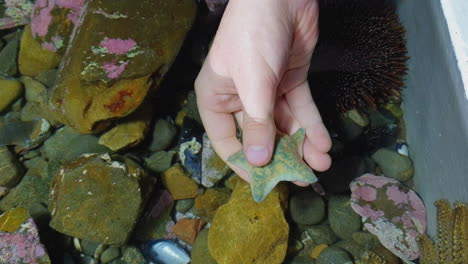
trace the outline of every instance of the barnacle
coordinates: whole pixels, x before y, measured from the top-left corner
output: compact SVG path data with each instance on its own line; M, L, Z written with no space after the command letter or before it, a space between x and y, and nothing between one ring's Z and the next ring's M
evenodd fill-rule
M447 200L440 200L435 203L437 210L437 223L438 238L436 242L432 241L425 233L418 238L418 243L420 251L420 264L445 264L449 263L454 264L468 264L468 205L463 203L456 203L453 209Z

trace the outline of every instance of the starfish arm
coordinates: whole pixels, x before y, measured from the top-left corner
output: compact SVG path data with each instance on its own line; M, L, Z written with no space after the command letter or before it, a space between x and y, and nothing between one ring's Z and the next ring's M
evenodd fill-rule
M300 128L292 135L291 136L291 137L295 144L296 148L296 150L301 158L303 157L303 148L305 137L305 130L304 128Z

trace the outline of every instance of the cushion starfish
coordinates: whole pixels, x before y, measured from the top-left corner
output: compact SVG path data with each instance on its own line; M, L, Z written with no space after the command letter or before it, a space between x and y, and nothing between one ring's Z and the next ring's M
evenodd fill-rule
M318 180L311 168L303 161L303 145L305 137L305 131L302 127L291 136L283 135L279 136L276 141L276 146L271 161L266 165L262 167L257 167L250 164L247 160L242 150L230 156L227 160L231 163L246 171L250 177L252 194L255 201L261 203L265 198L280 181L300 181L310 183L314 183Z

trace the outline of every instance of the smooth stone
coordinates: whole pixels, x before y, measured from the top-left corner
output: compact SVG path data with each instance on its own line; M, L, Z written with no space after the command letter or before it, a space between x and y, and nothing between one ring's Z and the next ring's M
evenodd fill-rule
M327 192L334 194L344 193L349 192L349 185L352 180L366 173L366 164L363 158L359 156L345 156L340 158L336 158L332 163L331 168L324 172L317 172L321 184Z
M346 117L350 119L357 124L362 127L367 127L369 124L369 119L365 115L361 113L356 109L352 109L344 114Z
M119 247L111 246L105 250L102 254L100 259L101 261L101 263L106 263L110 262L115 259L117 259L120 255L120 249Z
M408 156L402 155L395 151L389 150L390 149L381 148L370 157L379 165L382 170L385 176L403 182L408 180L412 178L414 170L412 161Z
M186 213L194 206L195 200L193 199L181 199L183 200L178 200L176 203L176 211L182 213Z
M0 51L0 76L11 77L17 74L18 73L17 58L18 51L19 47L19 40L20 32L16 32L13 37L9 40L5 47Z
M306 232L314 242L316 244L325 244L330 245L334 243L338 240L338 238L334 232L332 230L329 225L316 225L306 228L304 232Z
M323 200L320 196L315 193L311 191L302 191L297 193L292 196L289 202L289 210L292 218L296 223L304 225L310 225L317 224L321 222L325 216L325 204Z
M57 130L54 135L44 142L41 152L50 160L57 160L61 162L67 162L72 161L80 157L81 155L91 153L105 153L111 151L104 146L98 144L98 137L91 135L83 135L79 133L73 129L65 126ZM69 146L66 148L62 147L64 146Z
M155 123L153 130L152 139L149 148L150 151L155 152L168 149L167 148L171 145L174 140L177 133L177 129L173 123L167 120L163 119L158 119Z
M155 263L166 264L188 264L190 261L190 256L172 240L151 240L146 243L144 249L145 256L151 261Z
M319 256L316 261L316 264L352 264L353 262L350 256L349 256L347 252L340 248L332 246L327 248L323 250Z
M85 255L81 255L83 256L80 256L79 260L79 264L94 264L95 262L94 258L90 256Z
M175 164L170 168L161 173L161 179L163 184L171 194L174 200L178 200L192 198L196 197L198 194L198 184L192 179L191 179L180 165L181 164Z
M35 158L40 156L41 155L39 151L37 150L30 150L26 152L22 155L22 156L24 160L27 160Z
M194 243L195 239L200 231L205 225L206 223L204 220L200 219L195 219L183 218L179 220L178 220L173 229L173 232L177 238L190 245Z
M25 90L25 97L28 102L32 102L41 104L45 104L45 103L47 99L47 88L40 82L28 76L22 76L20 79L23 84L24 84Z
M36 165L38 161L42 159L41 157L36 157L28 160L24 160L22 163L23 165L26 169L30 169L32 168Z
M208 245L210 253L218 263L229 264L239 264L239 253L242 252L242 264L249 264L260 263L277 264L283 263L287 252L288 240L289 226L284 216L284 213L287 206L287 189L285 185L281 184L275 187L262 203L258 203L253 200L249 184L243 181L239 181L236 186L228 203L224 204L218 209L212 222L208 237ZM267 233L268 239L264 239Z
M14 155L10 151L6 146L0 146L0 187L4 187L11 188L17 185L21 180L23 176L23 172L20 164Z
M209 188L213 186L218 182L227 176L231 171L230 167L218 156L213 147L209 138L206 133L203 136L202 158L201 167L201 184L206 187Z
M366 249L371 249L376 247L381 244L380 243L377 237L374 235L370 233L360 231L362 232L356 232L352 234L352 239L357 243Z
M115 126L100 136L98 143L105 146L113 151L118 151L136 146L141 143L144 139L149 128L149 125L151 121L153 112L150 107L146 104L141 107L136 111L127 117L123 119Z
M22 85L20 81L14 80L0 80L0 92L1 96L0 101L0 112L4 111L8 106L15 102L15 100L19 98L23 93L24 90Z
M40 73L54 68L58 66L61 60L61 56L56 53L49 50L45 48L32 36L31 27L32 26L28 25L24 29L21 41L18 62L19 66L19 70L22 75L31 76L36 76Z
M148 263L139 249L135 247L131 246L127 246L122 249L122 258L120 258L128 264L144 264Z
M209 251L208 246L208 237L209 229L203 229L197 236L193 245L191 255L192 260L191 261L192 264L217 264L216 260L212 257Z
M59 232L71 236L104 244L120 245L125 243L129 237L143 209L144 203L154 183L141 167L132 160L119 155L99 154L89 154L69 163L56 172L51 185L49 208L52 216L50 226Z
M39 81L47 87L50 88L54 86L57 76L58 70L56 69L52 69L40 73L40 74L35 77L35 79Z
M352 239L347 239L349 240L342 240L338 242L333 245L342 249L349 253L354 258L358 258L362 256L362 254L367 250Z
M231 191L225 187L224 189L218 188L210 188L204 193L200 195L195 198L195 203L193 208L193 212L207 221L211 221L217 210L217 209L228 201L231 195Z
M97 248L99 247L100 243L97 243L97 242L84 239L82 240L81 241L81 246L82 252L86 255L90 256L94 256L95 253Z
M149 157L145 159L145 164L148 169L155 173L160 173L170 168L173 163L174 158L176 153L175 151L160 151L153 154Z
M38 103L31 102L27 102L21 110L21 121L26 122L32 121L43 117L47 117L47 113L44 112L44 110L43 105L38 104Z
M328 218L330 222L330 226L334 233L339 237L343 239L350 239L353 233L360 230L361 226L361 217L356 213L355 213L351 207L350 197L344 195L340 196L331 196L328 205Z

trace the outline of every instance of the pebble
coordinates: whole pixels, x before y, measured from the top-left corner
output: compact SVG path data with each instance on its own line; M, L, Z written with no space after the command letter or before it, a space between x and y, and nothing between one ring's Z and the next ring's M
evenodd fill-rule
M11 104L22 95L24 90L22 85L20 81L14 80L0 80L0 92L1 96L0 103L0 112L4 111Z
M334 233L339 237L343 239L351 238L352 233L360 230L361 226L361 217L353 211L351 207L350 198L351 197L343 195L344 196L332 196L329 201L328 208L328 218L330 222L330 226Z
M296 223L304 225L312 225L317 224L321 222L325 216L325 204L323 200L320 196L315 193L311 191L302 191L295 194L290 198L289 205L290 213L292 218Z
M190 245L194 243L196 237L200 230L204 227L206 223L205 221L200 219L195 219L183 218L179 220L178 220L176 224L173 229L173 231L177 238Z
M349 254L355 258L358 258L362 256L362 255L366 250L367 249L363 247L357 243L352 239L348 239L346 240L342 240L334 244L334 246L338 247L344 250L349 253Z
M381 148L370 157L379 165L382 170L385 176L403 182L410 180L413 176L414 169L413 164L411 160L408 156L402 155L395 151L390 150L385 148Z
M196 197L198 194L198 184L192 179L191 179L180 165L181 164L175 164L170 168L161 173L161 178L163 184L170 193L174 200L178 200L192 198Z
M102 263L106 263L110 262L115 259L117 259L120 255L120 249L119 247L111 246L105 250L102 254L100 259Z
M19 163L14 155L10 151L6 146L0 146L0 187L4 187L11 188L17 185L21 180L23 176L23 172Z
M334 243L338 240L338 238L334 232L332 230L329 225L316 225L309 227L303 232L305 233L312 239L315 244L325 244L330 245Z
M32 102L36 103L43 104L46 102L47 98L47 89L44 84L28 76L22 76L20 79L23 84L24 84L25 90L25 97L28 102Z
M146 167L147 167L152 171L156 173L160 173L170 168L173 162L176 152L174 151L159 151L146 158L145 157L145 161Z
M144 247L144 255L151 261L160 264L188 264L191 260L189 255L172 240L166 240L163 239L159 240L151 240L146 243Z
M353 262L351 258L348 254L347 252L340 248L333 246L327 248L321 252L321 253L317 259L316 264L352 264Z
M176 203L176 211L184 214L188 212L193 206L195 202L195 200L193 199L181 199L183 200L178 200Z
M173 142L177 132L175 125L171 122L167 120L163 119L158 119L155 123L153 130L151 143L149 145L149 150L153 152L161 151L162 150L166 150L171 144Z
M4 77L12 76L16 75L18 71L17 58L18 51L19 47L19 37L21 32L17 31L19 32L13 33L14 35L8 42L5 47L1 50L0 55L0 76L6 76Z
M84 254L89 256L93 256L95 254L96 250L100 244L96 242L84 239L82 240L81 241L81 249Z

